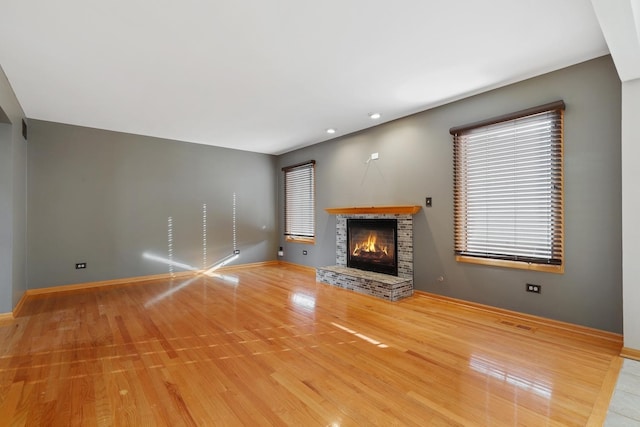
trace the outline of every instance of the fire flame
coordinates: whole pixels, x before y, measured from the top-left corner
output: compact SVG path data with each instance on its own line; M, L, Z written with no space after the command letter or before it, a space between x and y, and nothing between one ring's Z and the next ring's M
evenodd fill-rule
M352 254L354 256L358 256L361 252L370 253L382 252L388 256L388 246L380 247L376 246L377 236L374 234L369 234L367 241L360 243L356 243L355 247Z

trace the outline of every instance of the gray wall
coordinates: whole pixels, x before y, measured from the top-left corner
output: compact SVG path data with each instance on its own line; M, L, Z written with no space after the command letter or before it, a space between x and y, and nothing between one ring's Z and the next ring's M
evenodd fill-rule
M238 247L242 256L234 263L248 263L275 259L277 247L276 198L277 187L276 160L273 156L34 120L30 120L28 160L29 179L28 288L37 288L164 273L169 271L167 264L143 258L145 251L161 257L168 257L167 217L173 217L173 260L199 268L203 266L202 243L202 204L207 203L207 258L209 265L232 252L232 221L233 193L236 193ZM77 262L87 262L87 270L75 270Z
M11 312L26 290L26 154L27 149L26 144L21 134L21 125L24 114L2 69L0 68L0 140L0 313Z
M13 207L12 196L13 198L12 177L13 170L12 161L12 143L11 132L12 128L11 124L0 123L0 314L12 311L12 281L13 259L13 229L12 225L13 211Z
M367 130L279 156L279 167L312 159L316 159L317 241L315 245L287 243L280 237L287 261L314 266L335 264L335 218L324 211L326 207L389 205L422 205L423 209L416 215L414 225L415 287L421 290L615 332L622 333L621 200L621 85L610 56L598 59L472 97ZM553 101L562 99L566 102L565 127L565 274L555 274L458 263L454 259L453 246L452 142L448 128ZM525 283L542 284L542 293L538 295L525 292ZM281 176L279 182L279 212L283 210L283 189ZM378 152L381 159L365 164L367 159L372 152ZM433 208L424 208L425 195L433 197ZM437 282L437 276L444 276L444 282Z

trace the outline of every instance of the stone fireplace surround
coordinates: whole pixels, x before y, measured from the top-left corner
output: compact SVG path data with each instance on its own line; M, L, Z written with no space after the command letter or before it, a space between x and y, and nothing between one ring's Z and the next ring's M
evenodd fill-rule
M413 215L419 211L420 206L402 206L390 207L352 208L334 208L326 209L329 213L336 214L336 266L320 267L316 269L316 280L322 282L392 301L396 301L409 296L413 295ZM370 219L397 219L398 269L398 276L394 276L351 268L347 267L347 218Z

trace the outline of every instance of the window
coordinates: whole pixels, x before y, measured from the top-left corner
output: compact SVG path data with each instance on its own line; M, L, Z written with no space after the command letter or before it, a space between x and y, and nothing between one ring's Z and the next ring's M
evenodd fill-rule
M452 128L454 151L454 205L455 253L457 261L563 273L563 123L564 103L559 101L538 107L468 125Z
M284 174L285 210L285 235L287 240L308 243L315 243L315 160L283 168Z

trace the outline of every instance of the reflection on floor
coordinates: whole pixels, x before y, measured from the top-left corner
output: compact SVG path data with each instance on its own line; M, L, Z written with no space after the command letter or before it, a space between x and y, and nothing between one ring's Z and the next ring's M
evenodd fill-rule
M621 364L622 336L480 306L422 292L394 303L316 282L315 270L286 263L231 267L209 276L167 278L136 283L27 296L17 317L0 315L0 425L97 425L336 426L602 426Z
M605 424L605 427L615 427L620 426L629 427L636 426L640 427L640 361L625 359L617 381L616 387L610 403Z

